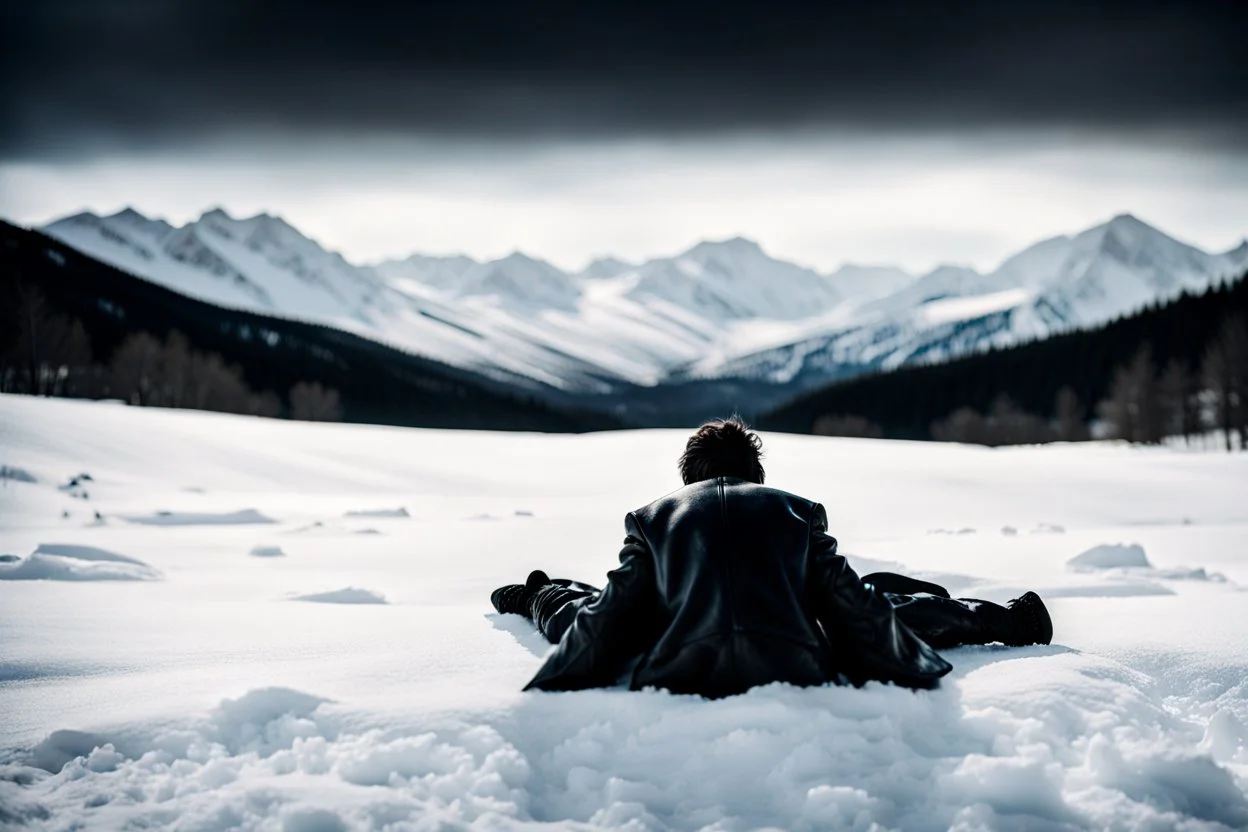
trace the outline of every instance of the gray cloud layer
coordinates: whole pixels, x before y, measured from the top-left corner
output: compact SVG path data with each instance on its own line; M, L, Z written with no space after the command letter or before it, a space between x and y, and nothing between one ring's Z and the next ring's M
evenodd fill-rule
M1177 129L1222 145L1248 140L1248 68L1242 39L1248 16L1232 2L875 2L847 12L830 3L632 3L615 6L572 0L525 3L383 3L367 0L339 4L206 0L40 0L6 4L2 21L11 45L2 51L8 113L0 124L0 158L83 156L105 148L173 147L191 140L254 134L383 134L511 140L683 135L825 126L872 130L1068 127L1096 130Z

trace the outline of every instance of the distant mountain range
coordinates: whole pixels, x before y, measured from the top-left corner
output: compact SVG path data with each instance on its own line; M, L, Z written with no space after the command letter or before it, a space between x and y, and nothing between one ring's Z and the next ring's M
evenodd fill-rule
M1044 240L1021 251L986 275L961 266L944 266L918 276L893 267L847 266L826 275L770 256L754 242L742 238L700 243L680 255L637 264L606 258L573 275L520 252L495 261L420 255L370 266L352 264L270 214L237 220L218 208L179 228L128 209L107 217L83 213L55 221L42 230L73 248L180 293L228 307L329 325L415 353L563 398L597 396L618 411L643 388L692 388L712 407L716 396L739 395L743 384L770 403L828 381L866 371L962 354L1095 325L1188 290L1198 290L1248 269L1248 241L1224 253L1209 253L1178 241L1128 214L1073 235Z

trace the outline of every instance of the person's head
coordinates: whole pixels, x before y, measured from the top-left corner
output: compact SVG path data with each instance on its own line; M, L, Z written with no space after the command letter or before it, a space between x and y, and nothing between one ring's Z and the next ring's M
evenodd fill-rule
M721 476L735 477L760 484L764 482L765 473L761 462L763 441L736 416L723 420L715 420L704 424L688 439L684 452L679 460L679 469L685 485Z

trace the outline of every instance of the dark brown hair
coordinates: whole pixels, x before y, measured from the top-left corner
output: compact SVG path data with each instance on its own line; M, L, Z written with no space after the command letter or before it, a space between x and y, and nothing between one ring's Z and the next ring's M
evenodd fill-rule
M766 475L761 463L762 451L762 439L737 417L733 416L727 419L710 421L702 425L688 440L678 464L685 485L721 476L735 477L762 484Z

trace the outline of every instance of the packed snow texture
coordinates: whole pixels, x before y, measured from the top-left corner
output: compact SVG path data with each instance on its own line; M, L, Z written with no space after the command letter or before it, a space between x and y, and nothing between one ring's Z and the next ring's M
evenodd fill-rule
M682 432L652 431L573 436L481 434L286 422L212 414L0 396L0 422L8 458L38 478L0 488L0 550L111 568L150 563L164 581L74 584L45 580L0 583L0 827L305 830L506 829L1242 829L1248 827L1248 564L1241 545L1248 526L1248 456L1096 444L1006 449L778 435L765 435L769 482L824 501L843 550L861 572L891 569L942 582L958 595L1003 601L1031 588L1047 599L1055 622L1054 645L1013 649L991 646L946 651L956 669L936 691L914 693L889 686L794 688L777 684L715 702L657 692L520 693L548 648L525 620L492 613L488 592L536 568L597 583L616 562L624 513L673 488ZM253 505L279 534L299 529L282 559L240 557L257 543L254 526L95 524L92 517L226 514ZM407 506L413 518L392 536L358 536L341 518L362 506ZM1074 569L1066 563L1087 550L1125 540L1141 546L1149 565ZM330 586L383 589L388 604L289 603ZM90 510L51 484L86 467L95 475ZM1224 575L1221 581L1173 577L1199 569ZM1000 529L1049 530L1060 525L1066 533L1002 535ZM930 529L977 530L977 534L928 535Z
M93 257L188 295L225 306L320 322L451 363L510 379L536 380L575 391L600 390L621 379L649 385L670 377L750 377L782 383L839 376L846 367L887 367L1008 344L1075 327L1095 325L1190 289L1199 290L1248 268L1248 245L1214 255L1182 243L1128 214L1073 235L1042 241L1007 259L989 275L951 264L914 276L894 267L847 265L827 276L772 256L748 239L701 242L683 253L635 264L605 259L576 276L520 252L482 264L465 257L414 256L369 267L352 264L306 237L279 217L263 214L240 220L217 208L178 229L128 209L107 217L84 212L52 223L44 231ZM262 327L253 334L259 346L280 336Z

